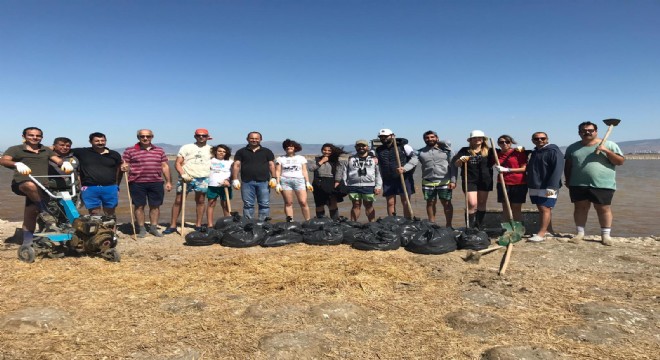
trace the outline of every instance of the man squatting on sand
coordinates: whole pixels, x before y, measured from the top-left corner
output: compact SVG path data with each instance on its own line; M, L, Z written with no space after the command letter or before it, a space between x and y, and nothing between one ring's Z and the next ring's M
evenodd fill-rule
M572 144L566 149L564 173L571 200L574 204L574 218L577 234L571 241L576 242L582 240L585 234L585 229L588 213L592 202L597 214L601 229L601 240L603 245L612 246L610 235L613 217L611 209L611 203L616 187L615 176L616 172L615 167L624 164L625 158L621 150L616 143L609 141L603 142L598 136L597 125L587 121L578 125L578 133L582 140Z
M43 137L43 131L36 127L28 127L23 130L22 136L24 140L23 144L10 147L4 153L0 159L0 165L10 169L16 169L11 185L11 189L15 194L26 197L22 230L23 230L23 245L31 245L38 217L51 229L56 226L56 219L47 211L44 192L36 184L31 181L28 175L41 176L48 175L49 160L61 167L62 172L70 173L74 170L71 163L60 158L49 148L41 144ZM47 186L47 178L37 178L43 185Z

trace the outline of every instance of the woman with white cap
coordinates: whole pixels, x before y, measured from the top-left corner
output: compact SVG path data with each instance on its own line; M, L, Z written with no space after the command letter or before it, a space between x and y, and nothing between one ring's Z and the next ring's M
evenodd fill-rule
M495 162L494 154L493 150L489 148L486 135L480 130L472 130L468 138L469 146L461 148L457 153L452 160L457 167L461 169L463 190L466 194L468 206L468 222L471 227L481 228L486 213L486 209L489 192L493 190L493 171L492 166ZM465 178L467 175L467 190L465 187Z

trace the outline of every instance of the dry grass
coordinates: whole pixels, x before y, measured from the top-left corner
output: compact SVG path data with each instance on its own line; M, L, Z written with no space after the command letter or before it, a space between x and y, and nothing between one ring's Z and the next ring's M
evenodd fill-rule
M659 353L658 324L658 247L653 240L619 243L612 249L592 243L573 245L553 241L538 245L517 244L508 274L504 278L495 275L502 252L485 256L478 265L463 262L464 251L438 256L415 255L402 249L391 252L361 252L345 246L322 247L299 244L276 248L233 249L216 246L195 248L182 246L179 238L173 235L162 239L146 239L137 243L124 236L121 243L122 261L114 264L98 258L43 259L28 265L15 260L16 246L6 246L0 254L2 300L0 304L0 316L29 307L49 306L67 311L71 316L71 325L36 334L22 334L0 329L0 359L71 359L170 358L191 348L205 359L264 359L278 356L266 347L265 336L280 333L304 333L322 343L322 358L380 359L417 358L478 358L483 351L494 346L512 344L535 345L584 359L652 359ZM604 344L581 342L558 334L560 328L584 326L586 320L575 309L578 304L605 301L654 315L645 323L622 328L622 339ZM346 321L319 316L315 308L334 304L354 304L357 314ZM476 323L461 329L449 326L448 314L477 313ZM475 301L470 294L487 300ZM280 357L297 358L281 352Z

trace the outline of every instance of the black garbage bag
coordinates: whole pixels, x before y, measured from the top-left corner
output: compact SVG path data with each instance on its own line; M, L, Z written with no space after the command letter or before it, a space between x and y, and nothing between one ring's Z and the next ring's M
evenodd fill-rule
M300 233L304 231L301 223L296 221L291 221L293 222L280 222L272 224L272 232L275 232L281 230L285 230L294 231Z
M392 215L381 218L380 218L376 221L379 223L386 226L399 225L401 225L409 223L411 221L404 217L398 216L390 216Z
M223 232L223 235L221 239L221 245L223 246L241 248L255 246L260 244L266 236L266 232L263 227L254 223L249 223L241 227L237 226L231 227Z
M306 244L315 245L338 245L342 243L343 237L342 228L336 224L331 223L325 225L319 230L314 230L308 229L303 235L303 240Z
M362 236L357 236L351 246L356 249L361 250L378 250L382 251L398 249L401 245L400 239L396 233L385 230L380 230L375 234L371 232L364 232L358 233Z
M417 233L405 247L405 249L414 253L423 254L443 254L457 250L456 233L450 228L441 227L436 225L433 225Z
M344 227L340 225L343 233L343 238L342 243L345 244L350 245L356 241L358 239L363 236L362 233L367 233L371 234L372 233L361 228L353 227Z
M320 230L326 225L332 224L334 221L333 219L326 217L323 217L319 218L312 218L302 223L302 227L307 230Z
M206 229L206 231L194 231L186 234L185 239L185 244L189 246L208 246L213 244L219 242L221 236L219 232L214 229Z
M430 226L426 225L419 222L410 222L412 223L404 224L400 225L396 230L396 234L400 239L401 246L406 246L420 231L424 230Z
M478 250L487 249L490 245L490 240L488 234L484 231L480 231L471 227L460 232L460 234L457 239L457 243L458 249Z
M280 228L276 228L269 233L262 242L260 246L267 247L275 247L282 246L295 243L299 243L303 241L303 236L301 232L294 230L284 229Z
M217 220L216 221L214 225L214 229L219 230L223 230L227 227L237 224L244 224L246 219L245 219L240 215L236 212L232 212L231 216L222 217Z

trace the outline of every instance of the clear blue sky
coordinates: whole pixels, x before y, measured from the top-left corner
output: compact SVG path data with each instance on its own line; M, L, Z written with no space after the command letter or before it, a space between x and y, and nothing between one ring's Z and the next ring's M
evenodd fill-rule
M660 0L621 1L369 1L319 0L297 1L186 1L96 0L66 1L0 0L0 150L19 143L23 127L41 126L48 144L57 136L70 136L76 146L88 146L87 135L97 130L107 134L110 148L122 147L134 143L137 128L153 128L157 142L180 144L192 142L195 127L207 127L215 138L212 143L243 143L248 130L261 130L265 140L280 141L288 137L306 143L352 144L358 138L373 138L383 126L421 146L421 134L429 128L461 147L471 129L481 129L493 137L507 132L528 148L532 131L547 131L553 143L565 145L577 140L577 123L588 120L599 123L612 116L623 120L610 137L615 141L660 138Z

